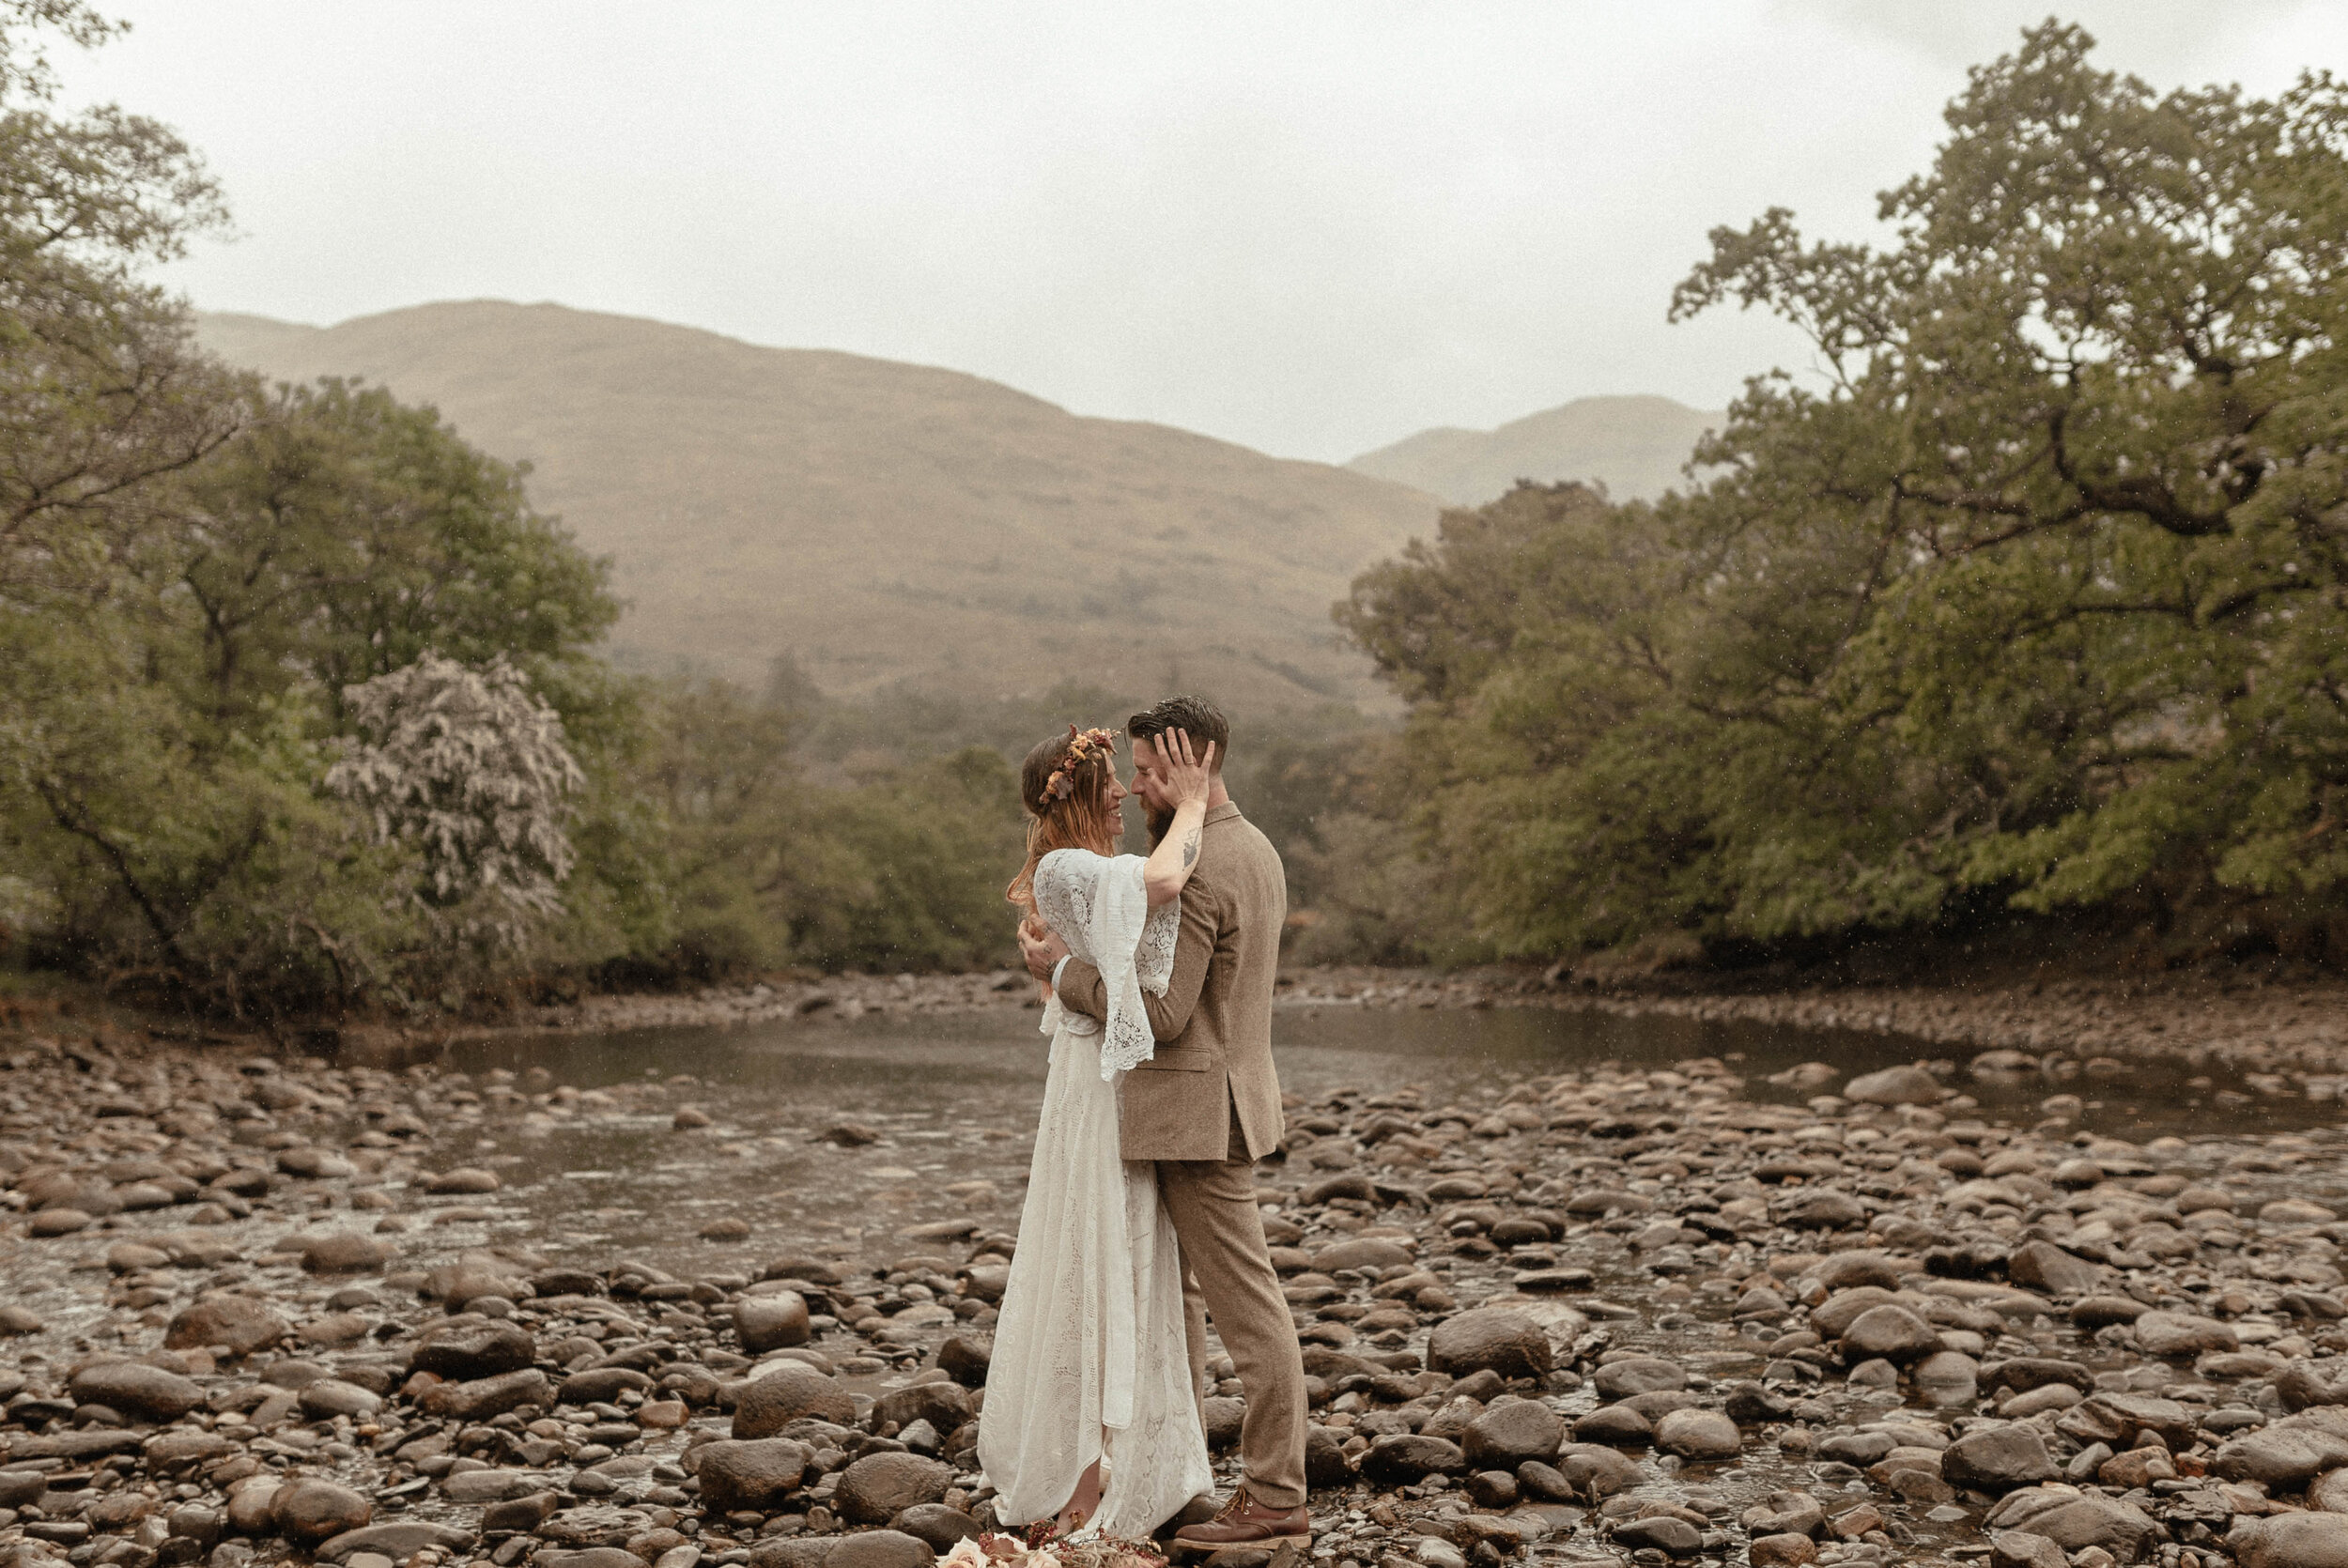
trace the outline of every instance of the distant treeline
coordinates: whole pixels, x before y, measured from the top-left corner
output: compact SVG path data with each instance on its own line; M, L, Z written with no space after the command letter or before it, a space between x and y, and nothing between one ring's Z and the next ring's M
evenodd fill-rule
M1467 932L1504 955L1568 954L1663 933L1707 945L1925 928L2013 912L2134 923L2172 957L2259 949L2348 958L2348 86L2313 76L2270 102L2222 88L2166 94L2091 67L2085 34L2050 23L1970 78L1931 170L1880 198L1891 248L1802 242L1785 211L1712 236L1713 254L1676 291L1676 318L1728 303L1771 310L1815 345L1809 372L1756 377L1695 458L1722 475L1659 505L1611 506L1578 487L1529 488L1444 522L1441 539L1362 577L1340 617L1412 705L1391 798Z
M1398 728L1344 711L1237 715L1229 784L1289 864L1294 959L1441 962L1912 932L2015 911L2133 921L2191 946L2348 953L2348 93L2321 79L2265 102L2226 89L2167 95L2091 69L2084 35L2051 23L1971 78L1933 169L1883 198L1892 249L1802 243L1784 212L1716 236L1673 312L1757 304L1800 326L1817 346L1813 372L1756 377L1695 460L1717 478L1658 504L1614 504L1581 485L1522 486L1361 577L1337 617L1408 706ZM0 0L0 66L13 128L0 153L0 954L242 1012L449 1007L585 985L687 983L797 966L891 970L999 965L1012 955L1002 887L1020 857L1013 758L1066 722L1110 723L1158 694L1064 686L1038 699L980 703L902 688L849 702L817 694L785 660L765 689L616 672L595 651L618 612L604 568L527 502L522 476L382 392L332 383L273 391L193 351L183 308L139 277L222 215L196 158L165 129L115 110L59 118L38 54L43 27L94 44L110 29L62 0Z

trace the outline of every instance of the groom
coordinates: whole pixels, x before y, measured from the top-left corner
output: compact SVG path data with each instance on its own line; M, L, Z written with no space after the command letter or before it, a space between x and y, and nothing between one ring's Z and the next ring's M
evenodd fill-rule
M1245 1478L1213 1521L1181 1529L1174 1545L1194 1554L1233 1545L1311 1545L1305 1468L1306 1401L1299 1343L1265 1240L1251 1166L1281 1142L1285 1120L1270 1040L1271 1013L1286 898L1283 866L1270 841L1231 804L1221 776L1229 736L1225 715L1200 698L1168 698L1127 721L1135 771L1132 790L1145 804L1154 842L1170 821L1174 804L1164 790L1159 737L1182 730L1195 749L1214 745L1209 807L1195 847L1197 866L1184 891L1171 979L1163 997L1144 996L1158 1048L1128 1077L1121 1099L1120 1131L1124 1159L1155 1161L1160 1192L1178 1236L1185 1268L1186 1326L1194 1391L1203 1391L1208 1314L1236 1366L1246 1402L1241 1441ZM1097 968L1072 957L1057 934L1038 943L1021 936L1030 973L1054 985L1063 1007L1104 1020L1107 998Z

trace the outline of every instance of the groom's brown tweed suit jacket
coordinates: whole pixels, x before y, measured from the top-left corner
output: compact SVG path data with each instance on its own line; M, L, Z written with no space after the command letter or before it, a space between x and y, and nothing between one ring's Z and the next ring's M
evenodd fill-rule
M1285 1126L1271 1045L1271 1007L1286 907L1284 868L1271 842L1228 802L1209 810L1204 822L1199 860L1182 892L1180 930L1171 978L1164 997L1144 996L1157 1043L1154 1058L1136 1068L1124 1083L1120 1125L1123 1158L1129 1161L1224 1161L1244 1142L1247 1159L1259 1159L1279 1145ZM1063 1004L1096 1019L1106 1015L1105 992L1096 967L1073 959L1060 975Z

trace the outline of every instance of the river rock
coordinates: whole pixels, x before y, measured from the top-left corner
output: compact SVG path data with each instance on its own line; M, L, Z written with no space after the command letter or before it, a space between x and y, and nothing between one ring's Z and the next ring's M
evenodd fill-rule
M362 1419L374 1415L382 1407L382 1399L370 1391L341 1379L329 1377L313 1380L299 1391L298 1403L302 1414L313 1420L330 1420L338 1416Z
M2213 1319L2198 1315L2149 1310L2135 1320L2133 1330L2138 1347L2148 1355L2170 1359L2189 1359L2209 1351L2230 1351L2236 1348L2238 1341L2233 1330Z
M1686 1387L1686 1373L1677 1363L1653 1356L1630 1357L1599 1367L1592 1383L1601 1400L1622 1400L1651 1392L1680 1391Z
M548 1408L555 1404L552 1385L543 1373L534 1367L492 1377L439 1383L425 1391L417 1405L427 1414L465 1421L484 1421L531 1403Z
M410 1354L409 1368L456 1381L484 1378L530 1367L536 1357L536 1342L527 1330L507 1319L470 1317L438 1324L427 1330Z
M2235 1554L2239 1568L2348 1568L2348 1514L2333 1513L2296 1513L2240 1520L2225 1543Z
M1460 1313L1441 1322L1429 1336L1428 1360L1433 1369L1459 1376L1488 1369L1506 1378L1537 1377L1547 1374L1553 1366L1553 1354L1547 1333L1535 1320L1520 1311L1502 1307L1486 1307Z
M1753 1568L1802 1568L1817 1559L1817 1545L1808 1535L1788 1533L1754 1536L1748 1544L1748 1560Z
M2031 1240L2014 1250L2008 1260L2008 1277L2016 1284L2058 1298L2082 1297L2094 1294L2110 1276L2109 1270L2043 1240Z
M1364 1477L1386 1484L1406 1484L1419 1482L1430 1474L1458 1472L1466 1467L1465 1455L1459 1445L1443 1438L1405 1433L1378 1436L1359 1460Z
M487 1169L475 1167L459 1167L448 1171L424 1176L417 1179L423 1192L434 1195L477 1195L497 1192L502 1184L496 1174Z
M299 1543L316 1544L368 1524L373 1511L367 1499L354 1490L316 1476L301 1476L287 1482L276 1489L270 1506L270 1522L279 1532Z
M2276 1491L2295 1490L2325 1471L2348 1467L2348 1411L2332 1406L2310 1409L2230 1439L2218 1448L2208 1464L2211 1473L2225 1479L2253 1481Z
M189 1377L140 1362L125 1360L100 1363L82 1369L70 1379L69 1391L77 1403L105 1406L135 1420L161 1422L175 1421L205 1401L202 1389Z
M1688 1459L1713 1460L1735 1457L1741 1450L1741 1437L1735 1422L1721 1411L1697 1408L1681 1408L1665 1413L1654 1425L1655 1445Z
M806 1299L796 1291L781 1291L774 1294L739 1299L733 1306L733 1322L743 1349L753 1356L806 1344L811 1337L810 1312Z
M1564 1441L1566 1428L1563 1419L1544 1405L1533 1400L1518 1400L1491 1407L1470 1422L1460 1442L1467 1463L1479 1469L1503 1469L1513 1473L1518 1466L1529 1460L1546 1462L1553 1457Z
M1675 1516L1659 1515L1628 1521L1615 1526L1613 1535L1614 1545L1635 1551L1645 1548L1659 1549L1675 1557L1691 1557L1702 1549L1702 1533L1692 1525Z
M1871 1308L1853 1320L1841 1337L1840 1345L1845 1358L1853 1360L1880 1358L1902 1363L1917 1360L1940 1349L1940 1334L1917 1314L1903 1306L1887 1304Z
M613 1402L623 1391L643 1391L654 1388L653 1379L645 1373L632 1367L592 1367L567 1376L557 1388L557 1403L574 1406Z
M781 1360L739 1389L731 1426L731 1436L742 1439L774 1437L794 1421L810 1418L845 1425L856 1421L854 1403L846 1389L834 1378L800 1362Z
M356 1273L379 1271L389 1261L393 1253L387 1245L371 1237L352 1232L330 1232L303 1238L300 1251L301 1266L307 1271L317 1273Z
M1864 1226L1867 1212L1860 1201L1846 1193L1827 1188L1806 1189L1779 1200L1771 1208L1779 1224L1797 1229L1837 1230Z
M1951 1443L1941 1454L1939 1473L1950 1484L1996 1496L2057 1479L2059 1472L2048 1453L2040 1432L2028 1425L2012 1423L1971 1431Z
M785 1495L799 1486L811 1458L810 1450L798 1441L778 1437L745 1440L720 1440L704 1444L692 1452L704 1507L720 1512L749 1511L772 1512Z
M2134 1505L2120 1499L2033 1486L2010 1492L1985 1515L1985 1524L1992 1530L2016 1530L2049 1538L2067 1552L2075 1552L2098 1545L2124 1561L2134 1561L2158 1532L2157 1523Z
M852 1462L838 1479L834 1504L844 1517L856 1523L871 1525L885 1524L902 1511L918 1505L941 1501L953 1480L953 1469L944 1463L909 1453L871 1453Z
M840 1540L823 1558L823 1568L927 1568L935 1556L929 1545L918 1537L896 1530L879 1530L850 1535Z
M1842 1098L1857 1103L1889 1106L1936 1104L1943 1096L1939 1082L1923 1068L1912 1066L1898 1066L1852 1078L1844 1088Z
M246 1297L224 1294L204 1298L179 1310L168 1323L162 1344L167 1350L198 1349L215 1345L224 1346L233 1357L245 1357L274 1345L291 1331L291 1325L268 1304Z
M927 1422L937 1434L950 1434L970 1417L970 1396L958 1385L945 1380L913 1384L883 1393L873 1403L874 1421L907 1428L918 1422Z
M2068 1568L2070 1558L2060 1545L2046 1536L2019 1530L2010 1530L1996 1535L1991 1543L1990 1568Z
M428 1547L447 1555L460 1554L474 1545L474 1533L450 1525L416 1520L401 1520L360 1527L330 1538L317 1547L313 1555L321 1561L344 1562L359 1552L372 1553L403 1563Z
M531 1495L546 1486L548 1478L543 1472L507 1468L492 1468L484 1469L454 1472L446 1476L441 1483L443 1494L451 1503L478 1505L510 1500Z
M992 1341L990 1336L979 1333L965 1333L949 1337L940 1347L936 1359L937 1367L965 1388L983 1388L991 1363Z

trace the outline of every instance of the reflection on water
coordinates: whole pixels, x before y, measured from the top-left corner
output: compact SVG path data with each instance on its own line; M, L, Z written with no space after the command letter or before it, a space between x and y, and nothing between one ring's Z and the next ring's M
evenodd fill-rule
M471 1071L544 1069L553 1081L584 1090L648 1077L697 1079L675 1097L709 1114L713 1127L680 1133L661 1115L572 1114L558 1100L538 1115L487 1124L470 1157L500 1167L509 1201L527 1210L532 1243L549 1252L635 1253L673 1270L722 1271L811 1244L846 1257L916 1249L898 1234L923 1223L966 1218L985 1232L1013 1229L1048 1052L1034 1012L1007 1009L965 1014L500 1040L461 1047L448 1065ZM1274 1025L1283 1084L1309 1101L1341 1089L1420 1088L1429 1108L1495 1098L1523 1077L1617 1064L1645 1067L1711 1055L1732 1063L1755 1099L1798 1099L1765 1078L1803 1060L1859 1073L1922 1054L1912 1042L1879 1036L1660 1018L1630 1019L1543 1009L1398 1010L1334 1007L1282 1010ZM2188 1083L2186 1068L2134 1071L2123 1084L2053 1083L2034 1074L1996 1084L1956 1080L1988 1119L2031 1124L2046 1095L2068 1091L2087 1101L2083 1127L2131 1139L2274 1131L2337 1121L2333 1106L2284 1099L2237 1106ZM749 1226L749 1237L703 1240L699 1232L731 1220ZM879 1136L852 1147L825 1138L844 1123Z

